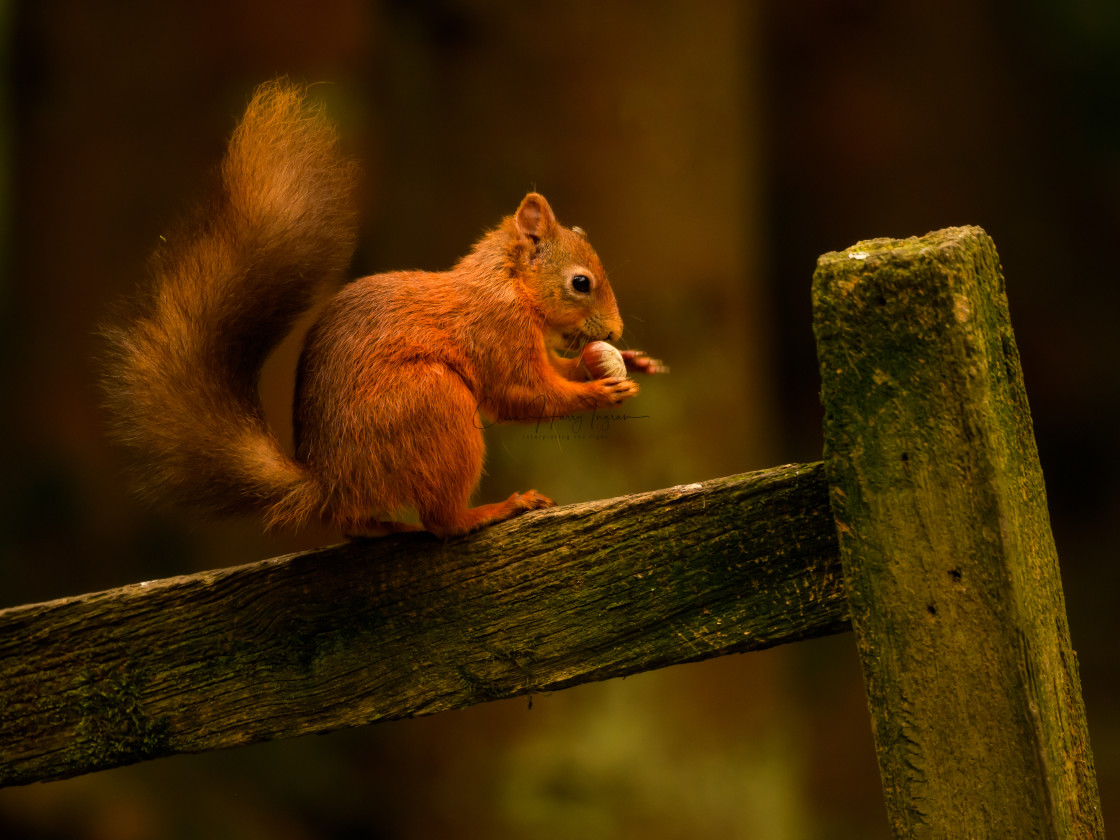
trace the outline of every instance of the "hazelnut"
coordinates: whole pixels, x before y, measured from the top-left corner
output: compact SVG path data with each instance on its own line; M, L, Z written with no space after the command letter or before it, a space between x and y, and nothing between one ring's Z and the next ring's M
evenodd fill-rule
M626 365L622 355L615 347L604 341L592 341L585 346L581 354L582 365L594 379L611 378L627 378Z

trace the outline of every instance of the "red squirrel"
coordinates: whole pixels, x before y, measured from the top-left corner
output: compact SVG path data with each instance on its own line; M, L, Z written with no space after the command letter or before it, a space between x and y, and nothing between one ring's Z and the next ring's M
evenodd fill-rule
M606 273L582 230L560 226L545 197L533 192L448 272L392 272L353 280L336 293L308 332L300 360L294 406L295 455L288 455L267 427L258 393L259 369L323 287L343 277L356 242L355 165L340 152L337 131L301 88L279 80L258 87L230 141L216 187L196 215L165 236L153 259L153 286L136 315L105 331L111 346L106 385L115 436L136 452L142 488L219 513L260 512L269 527L293 527L314 519L355 536L419 529L393 518L415 508L423 528L445 539L555 502L533 490L473 508L468 504L481 476L485 449L480 415L490 421L531 421L616 406L638 394L638 384L627 378L588 379L577 351L593 340L618 341L624 327ZM666 368L643 353L628 350L623 355L628 370L655 374Z

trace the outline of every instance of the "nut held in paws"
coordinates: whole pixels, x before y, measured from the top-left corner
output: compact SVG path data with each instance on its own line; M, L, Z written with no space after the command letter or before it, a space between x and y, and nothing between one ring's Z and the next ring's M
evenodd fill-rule
M592 341L585 346L581 355L583 365L595 379L610 378L626 378L627 374L625 362L620 352L612 345L603 341Z

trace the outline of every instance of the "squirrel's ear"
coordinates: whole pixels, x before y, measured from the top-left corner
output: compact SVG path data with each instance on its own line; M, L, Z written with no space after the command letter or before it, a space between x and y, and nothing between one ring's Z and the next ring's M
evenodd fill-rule
M515 217L515 221L519 234L536 242L552 234L557 224L556 219L548 203L543 196L537 193L530 193L523 199Z

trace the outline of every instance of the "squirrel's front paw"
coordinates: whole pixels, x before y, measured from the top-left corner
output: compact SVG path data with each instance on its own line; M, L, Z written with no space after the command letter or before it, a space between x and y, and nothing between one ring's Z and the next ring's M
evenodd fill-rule
M627 372L650 374L669 374L669 367L662 361L651 357L643 351L637 350L625 350L621 353Z
M596 390L598 403L602 407L617 405L628 399L637 395L640 387L632 380L624 378L606 378L592 383Z

